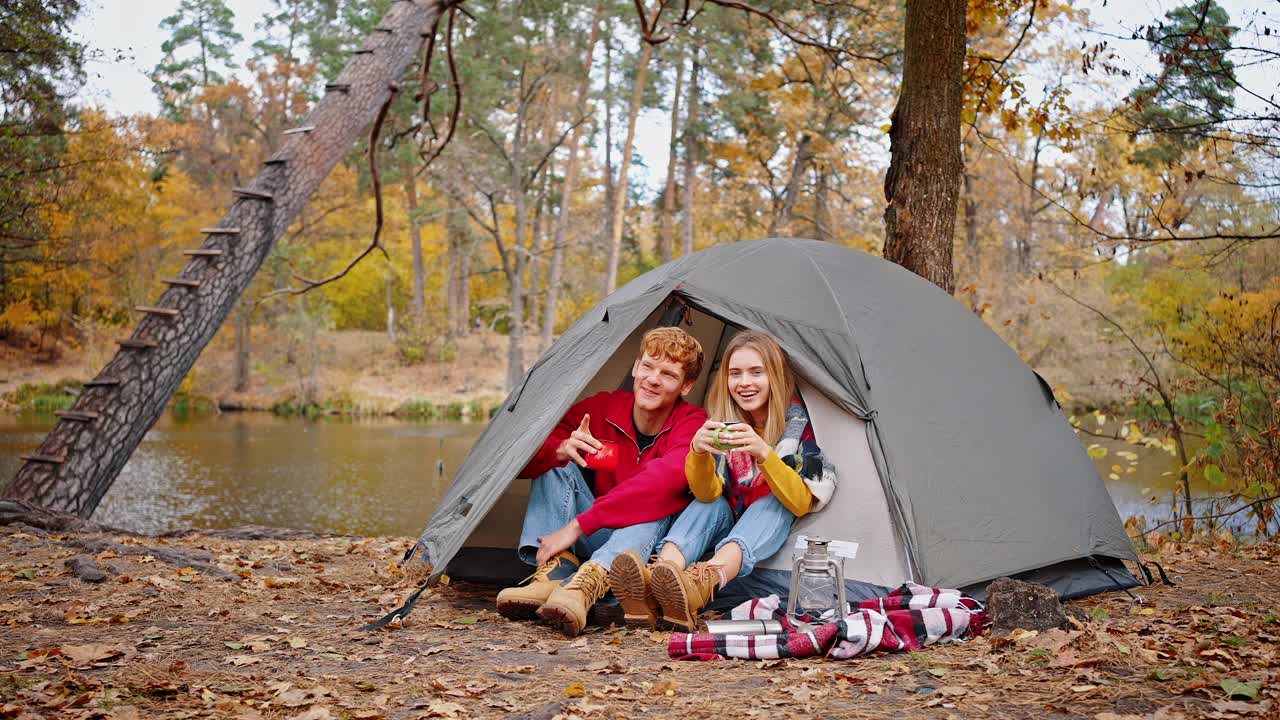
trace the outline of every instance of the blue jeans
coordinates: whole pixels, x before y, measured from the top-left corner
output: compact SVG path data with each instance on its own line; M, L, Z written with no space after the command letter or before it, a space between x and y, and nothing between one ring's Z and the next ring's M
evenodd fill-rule
M710 503L694 501L678 516L667 535L657 547L659 552L668 541L678 547L688 563L697 562L713 544L716 551L731 542L739 544L744 559L737 577L744 577L752 572L758 560L767 559L780 549L789 535L795 516L771 494L754 501L735 522L727 500L722 496Z
M574 517L590 508L596 499L580 468L576 464L570 463L533 479L518 550L519 558L528 565L536 565L536 555L539 548L538 538L555 532L571 521ZM668 518L615 529L601 529L591 535L580 538L571 551L582 561L589 559L609 568L614 558L625 550L633 550L646 559L658 541L666 533L672 521Z

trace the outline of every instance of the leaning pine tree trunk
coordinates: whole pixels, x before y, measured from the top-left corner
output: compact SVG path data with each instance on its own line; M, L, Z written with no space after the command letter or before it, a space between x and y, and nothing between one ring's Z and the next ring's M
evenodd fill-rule
M890 124L891 160L885 181L886 200L884 257L933 282L950 294L954 291L953 258L953 235L961 171L960 140L963 66L965 50L966 0L939 0L933 3L907 2L906 9L902 90Z
M395 2L363 47L359 49L304 122L247 188L235 188L236 199L217 227L207 229L203 249L217 252L194 256L178 276L164 281L168 287L153 305L136 309L143 315L136 329L98 376L87 384L72 410L65 412L35 453L29 454L4 496L89 518L144 435L160 416L172 394L235 305L278 238L282 236L317 187L361 135L388 98L393 84L420 53L425 33L435 26L443 1Z

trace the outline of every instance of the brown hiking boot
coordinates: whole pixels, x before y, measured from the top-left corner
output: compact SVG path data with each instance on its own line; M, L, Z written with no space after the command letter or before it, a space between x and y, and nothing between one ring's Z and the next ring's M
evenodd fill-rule
M696 631L700 612L713 598L720 579L718 571L707 563L696 563L681 571L672 562L659 560L651 569L651 590L661 605L664 619L677 625L682 625L690 632Z
M609 591L607 580L608 570L598 563L588 561L582 565L569 582L561 587L557 587L537 611L537 616L544 622L558 629L568 637L579 635L585 626L588 610Z
M563 552L546 562L519 586L503 589L497 596L497 610L503 616L513 620L531 620L535 618L538 609L558 587L578 569L579 561L574 555L568 552Z
M656 626L660 606L650 590L650 572L638 553L628 549L616 557L611 566L608 576L609 586L618 599L623 611L625 620L629 622L644 622L651 626Z

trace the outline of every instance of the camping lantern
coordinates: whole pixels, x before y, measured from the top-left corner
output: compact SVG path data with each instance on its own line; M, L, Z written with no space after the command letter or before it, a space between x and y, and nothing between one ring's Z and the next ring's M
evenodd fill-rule
M829 541L815 537L809 537L803 554L796 558L793 565L792 580L788 602L787 615L794 621L803 622L805 617L812 621L829 615L835 619L842 617L848 610L843 574L843 561L832 558L828 551Z

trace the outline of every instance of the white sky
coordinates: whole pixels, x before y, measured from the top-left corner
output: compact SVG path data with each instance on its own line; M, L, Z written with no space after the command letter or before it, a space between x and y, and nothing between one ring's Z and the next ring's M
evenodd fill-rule
M159 107L146 74L162 59L160 47L166 35L159 27L161 19L173 13L180 0L88 0L76 26L76 32L110 61L91 62L86 69L89 77L81 98L117 114L156 113ZM1127 37L1131 29L1163 16L1167 10L1181 3L1170 0L1091 0L1080 4L1089 8L1099 30ZM648 170L636 170L633 179L654 191L664 182L670 128L666 114L657 110L642 113L637 135L637 150ZM246 58L257 33L254 27L267 7L263 0L227 0L228 6L235 12L236 29L246 39L237 49L238 57ZM1254 15L1257 9L1270 9L1273 22L1280 14L1280 4L1272 0L1220 0L1236 25ZM1113 40L1111 44L1127 65L1151 65L1152 60L1142 41ZM1276 78L1241 78L1265 95L1276 92ZM1273 30L1273 39L1279 34L1279 24ZM122 53L127 57L119 62L114 58ZM1095 35L1090 42L1105 38Z

